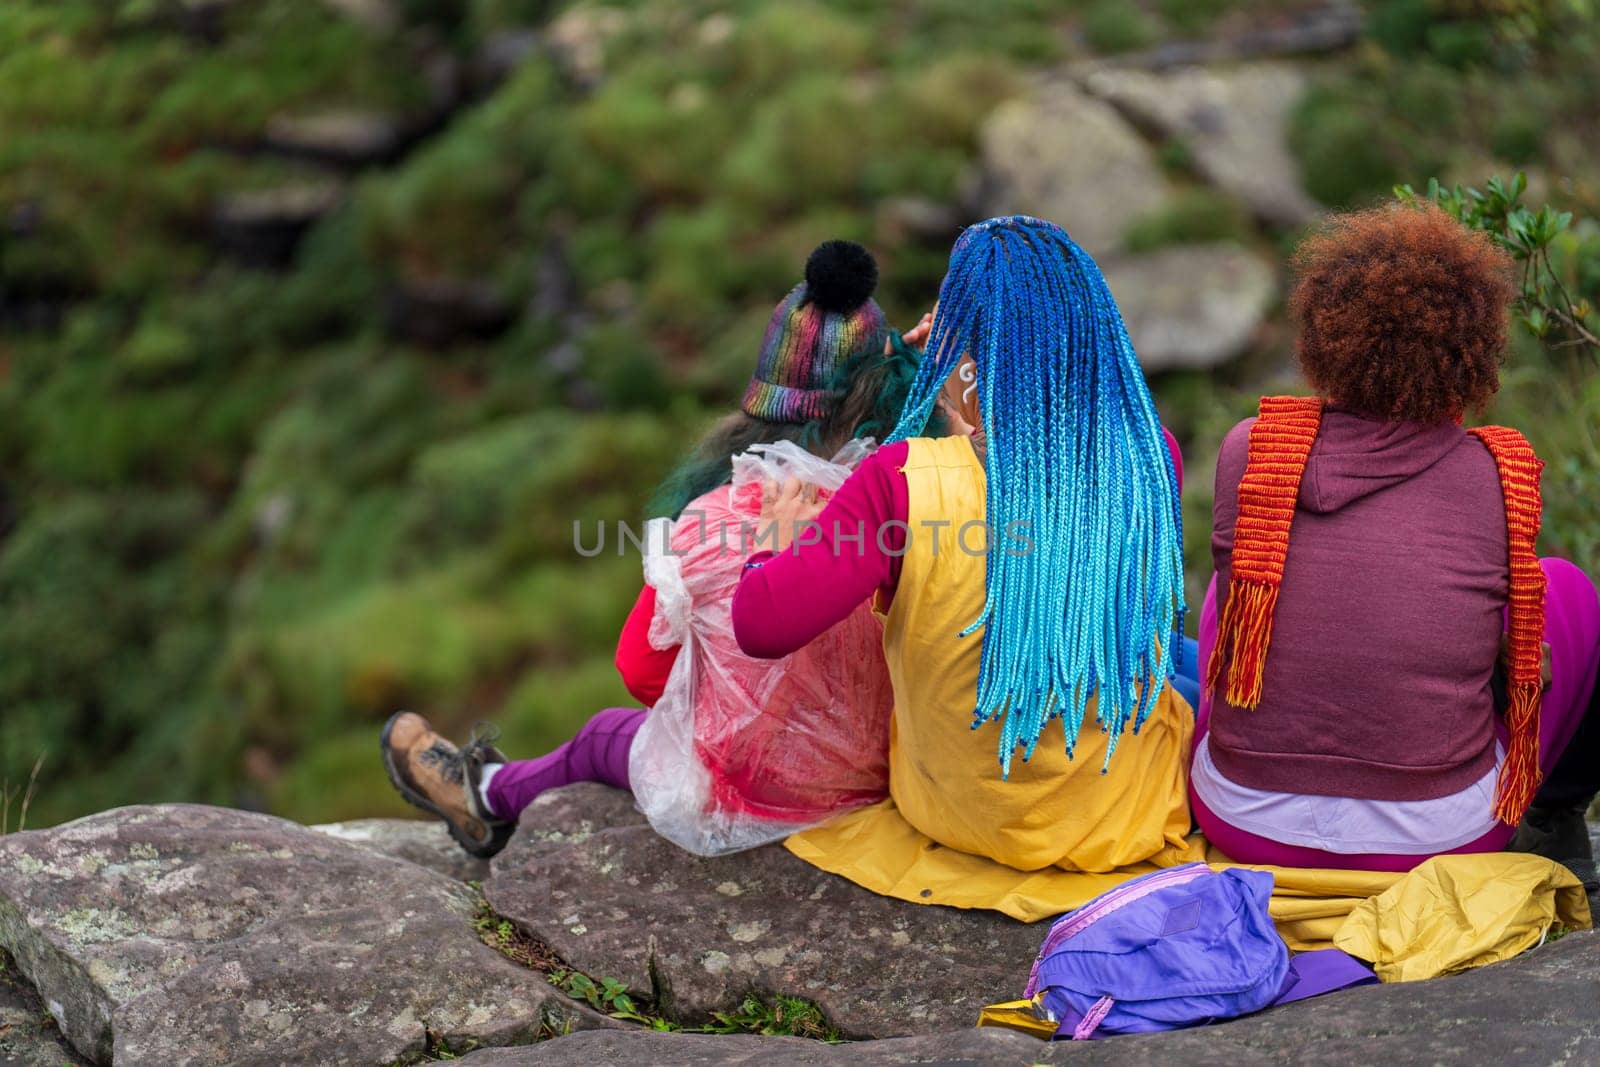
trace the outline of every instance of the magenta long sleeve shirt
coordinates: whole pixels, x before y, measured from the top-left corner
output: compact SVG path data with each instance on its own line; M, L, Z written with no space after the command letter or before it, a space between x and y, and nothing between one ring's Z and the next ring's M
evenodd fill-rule
M766 550L751 556L732 603L732 623L741 651L755 658L778 658L790 654L847 617L864 599L879 594L881 606L887 607L899 579L909 517L908 489L903 470L909 446L901 442L884 446L865 460L832 498L816 520L821 538L776 554ZM1182 459L1176 440L1163 428L1182 491Z

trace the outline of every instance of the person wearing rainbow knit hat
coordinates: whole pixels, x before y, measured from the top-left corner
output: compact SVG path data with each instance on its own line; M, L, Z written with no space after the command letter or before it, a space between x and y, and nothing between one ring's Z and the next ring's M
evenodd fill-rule
M1595 693L1600 647L1600 601L1590 580L1574 564L1534 554L1541 521L1540 461L1520 432L1502 427L1462 428L1462 417L1492 401L1506 339L1511 265L1504 251L1431 206L1390 206L1339 217L1300 247L1292 305L1299 322L1299 359L1316 396L1264 398L1258 416L1235 427L1218 454L1212 547L1217 574L1200 622L1201 658L1208 663L1192 776L1193 813L1206 838L1235 861L1286 866L1407 872L1435 854L1499 851L1509 845L1565 862L1593 894L1598 884L1582 814L1600 786L1600 704Z
M413 711L393 715L382 733L381 750L391 781L409 802L443 819L457 842L474 855L491 857L507 844L521 811L546 790L584 780L635 790L653 825L678 844L707 854L747 847L884 795L890 684L879 649L881 626L858 602L819 646L778 665L741 656L727 625L728 602L743 565L744 525L753 525L761 507L761 484L730 485L736 465L780 457L791 466L842 478L872 443L892 428L918 364L913 345L927 332L926 321L900 339L892 338L883 312L872 298L878 269L865 247L829 240L812 252L802 281L778 304L771 317L741 409L715 426L662 485L654 507L664 518L646 534L646 584L619 638L616 663L631 694L648 708L610 708L595 714L570 741L538 759L510 761L482 734L459 749Z
M1110 872L1142 862L1191 858L1185 776L1194 712L1170 683L1184 608L1179 472L1175 446L1161 425L1117 307L1095 262L1058 225L1013 215L966 228L953 247L921 367L890 443L866 460L825 506L808 502L801 487L788 483L770 494L764 518L777 523L781 550L753 554L733 602L733 626L741 647L754 657L786 656L827 632L863 600L874 596L884 619L883 647L894 689L887 802L843 816L840 863L826 861L788 841L792 852L877 892L925 904L946 902L938 886L875 863L886 838L920 834L922 855L941 847L1018 871ZM940 399L975 429L971 436L922 436Z

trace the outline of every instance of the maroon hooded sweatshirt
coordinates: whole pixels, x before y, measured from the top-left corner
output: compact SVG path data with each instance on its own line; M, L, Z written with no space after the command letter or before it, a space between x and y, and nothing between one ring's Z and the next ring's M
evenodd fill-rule
M1263 697L1254 711L1228 705L1218 685L1210 724L1210 753L1219 772L1238 784L1263 790L1389 800L1428 800L1461 790L1490 770L1496 753L1491 675L1496 664L1509 585L1506 521L1497 469L1487 449L1460 427L1385 423L1329 407L1303 475L1264 673ZM1221 613L1229 584L1239 483L1246 465L1250 419L1235 427L1225 440L1218 459L1212 545Z

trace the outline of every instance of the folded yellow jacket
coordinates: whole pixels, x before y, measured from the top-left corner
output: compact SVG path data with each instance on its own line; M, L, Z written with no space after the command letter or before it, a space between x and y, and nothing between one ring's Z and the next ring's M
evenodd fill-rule
M1507 958L1538 942L1554 923L1573 930L1590 928L1587 900L1577 879L1562 867L1540 857L1505 853L1436 856L1409 873L1258 867L1275 875L1271 915L1289 947L1297 951L1337 946L1373 964L1384 981L1425 978ZM1053 867L1027 872L937 844L903 820L889 799L788 838L785 846L798 857L880 894L916 903L998 911L1024 922L1053 919L1133 877L1159 868L1149 861L1102 873L1082 873ZM1202 860L1217 866L1238 866L1195 834L1183 850L1169 849L1160 856L1161 867Z

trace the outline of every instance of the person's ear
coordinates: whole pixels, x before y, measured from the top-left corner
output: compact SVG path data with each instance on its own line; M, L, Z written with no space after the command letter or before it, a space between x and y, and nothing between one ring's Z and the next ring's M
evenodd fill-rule
M951 422L964 424L958 432L967 433L983 424L977 393L977 365L970 355L963 355L941 389L940 401Z

